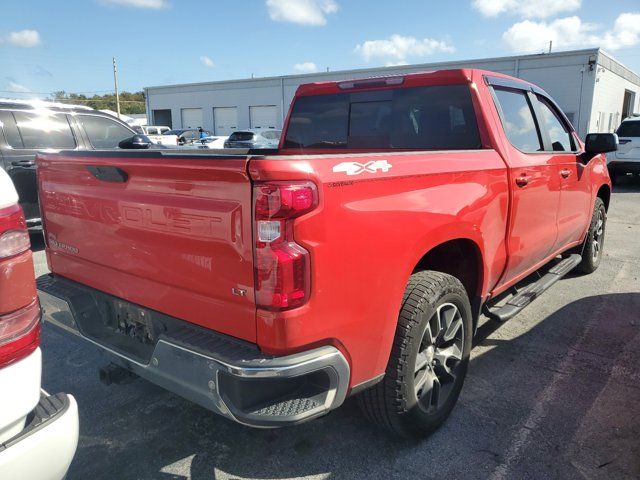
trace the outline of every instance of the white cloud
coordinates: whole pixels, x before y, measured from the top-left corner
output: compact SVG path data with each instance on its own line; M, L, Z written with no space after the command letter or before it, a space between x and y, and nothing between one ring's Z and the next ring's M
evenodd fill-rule
M574 11L580 9L582 0L473 0L473 7L483 15L489 17L495 17L502 13L514 14L526 18L547 18L561 13Z
M144 9L161 9L166 8L170 5L167 0L102 0L102 4L130 7Z
M612 30L605 33L602 38L601 45L604 49L615 50L622 48L634 46L640 43L640 11L633 13L624 13L618 16L615 22Z
M338 11L338 5L335 0L267 0L266 4L270 18L275 21L289 22L304 25L321 26L327 23L326 15L334 13Z
M313 73L318 71L318 69L315 63L311 62L303 62L301 63L297 63L293 66L293 70L296 72L301 73Z
M427 38L423 39L417 39L414 37L406 37L396 34L387 39L381 40L370 40L356 46L354 51L362 56L364 60L368 62L373 59L381 59L386 61L388 65L401 65L406 63L409 58L423 57L438 52L454 52L455 48L445 41Z
M20 31L14 32L10 32L6 40L11 44L18 47L26 48L30 48L38 46L41 42L39 32L34 30L25 29Z
M211 68L215 67L215 64L211 58L205 55L203 56L201 56L200 59L201 63L205 66Z
M528 20L516 23L503 33L503 40L510 49L515 52L543 52L548 49L549 41L553 41L553 49L562 49L579 47L600 46L609 50L615 50L640 44L640 13L623 13L616 20L612 29L604 31L597 25L583 22L579 17L575 16L557 19L550 22L536 22Z
M7 90L11 92L20 93L28 93L32 91L27 87L14 81L8 81L7 86Z

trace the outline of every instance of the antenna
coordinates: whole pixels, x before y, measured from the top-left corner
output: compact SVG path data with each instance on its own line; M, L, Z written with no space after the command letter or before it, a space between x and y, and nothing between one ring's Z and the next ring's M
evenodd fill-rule
M114 84L116 100L116 104L117 114L118 118L120 118L120 105L118 87L117 66L115 57L113 57L113 66L114 80Z

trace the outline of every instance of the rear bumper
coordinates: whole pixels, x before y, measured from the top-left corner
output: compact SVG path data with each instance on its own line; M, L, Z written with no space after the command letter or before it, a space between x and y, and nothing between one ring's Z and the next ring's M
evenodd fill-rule
M348 363L340 351L330 345L288 356L274 357L261 353L255 345L205 329L124 301L63 278L49 275L38 278L38 289L44 320L97 345L107 353L113 362L150 381L232 420L254 427L274 427L295 424L318 417L341 405L346 397L350 373ZM106 305L115 301L119 305L126 304L127 311L137 309L150 323L150 331L161 332L148 347L148 351L131 344L132 338L105 327L112 318L105 318Z
M640 173L640 159L637 161L622 161L614 160L610 161L607 165L610 174L623 174L632 173L636 174Z
M0 478L14 479L61 480L65 475L76 451L78 439L78 410L74 397L65 394L47 395L43 392L42 397L35 409L30 415L26 426L19 434L0 445Z

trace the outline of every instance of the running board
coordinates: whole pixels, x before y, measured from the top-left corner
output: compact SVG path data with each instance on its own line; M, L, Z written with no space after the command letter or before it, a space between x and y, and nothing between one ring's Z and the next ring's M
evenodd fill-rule
M572 270L581 262L582 258L579 254L572 254L558 263L553 267L544 275L534 282L521 289L503 305L498 307L490 307L485 305L484 310L485 315L492 319L504 322L512 318L519 313L534 300L564 276Z

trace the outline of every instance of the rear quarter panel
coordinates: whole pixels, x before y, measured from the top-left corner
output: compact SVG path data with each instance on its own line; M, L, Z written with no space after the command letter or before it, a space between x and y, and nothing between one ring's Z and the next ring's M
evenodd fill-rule
M350 357L352 372L351 385L355 386L383 372L387 364L405 285L414 268L425 253L445 241L462 238L476 243L484 258L482 291L497 281L506 263L504 242L508 204L505 163L495 151L487 149L474 151L405 153L287 156L253 159L250 164L250 174L254 180L312 180L318 186L320 203L318 209L296 220L295 237L311 254L311 298L306 306L284 313L257 311L257 340L262 349L276 354L289 352L316 343L335 343ZM385 159L391 166L387 173L380 170L352 175L333 171L334 166L343 162L366 163Z

